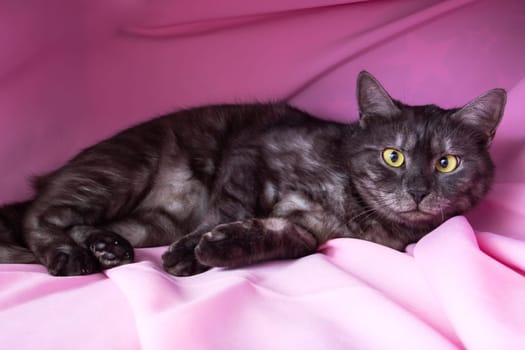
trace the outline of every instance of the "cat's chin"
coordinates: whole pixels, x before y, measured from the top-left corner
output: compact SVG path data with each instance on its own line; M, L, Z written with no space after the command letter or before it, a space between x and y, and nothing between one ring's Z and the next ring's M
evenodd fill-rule
M430 227L431 226L435 226L436 222L436 218L435 215L419 210L409 210L411 211L399 212L397 215L399 216L395 219L400 223L409 226L420 228Z

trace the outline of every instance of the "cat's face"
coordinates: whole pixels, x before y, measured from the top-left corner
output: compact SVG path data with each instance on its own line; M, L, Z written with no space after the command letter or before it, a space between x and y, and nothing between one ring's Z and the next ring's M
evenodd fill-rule
M493 176L493 166L483 139L480 135L450 118L451 113L432 106L418 108L403 108L402 115L387 122L370 122L360 139L360 143L354 145L351 169L353 181L363 200L380 215L392 221L410 226L423 228L435 226L452 216L466 211L476 204L489 189Z
M421 229L431 229L452 216L463 213L478 203L487 192L492 182L494 168L488 152L488 146L501 116L504 100L499 90L488 96L498 110L488 110L484 116L479 108L488 108L486 95L461 109L445 110L432 105L415 107L404 105L391 99L373 77L362 86L368 96L360 95L361 121L361 131L352 144L350 170L354 184L361 197L375 214L393 222ZM363 98L367 98L371 104L367 106Z

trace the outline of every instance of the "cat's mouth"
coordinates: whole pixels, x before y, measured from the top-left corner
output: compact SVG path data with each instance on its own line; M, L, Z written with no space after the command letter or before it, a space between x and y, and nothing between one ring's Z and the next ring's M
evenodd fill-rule
M423 211L419 209L413 209L415 210L411 210L400 212L399 211L399 215L405 220L412 222L428 222L433 220L434 219L434 215L430 213Z

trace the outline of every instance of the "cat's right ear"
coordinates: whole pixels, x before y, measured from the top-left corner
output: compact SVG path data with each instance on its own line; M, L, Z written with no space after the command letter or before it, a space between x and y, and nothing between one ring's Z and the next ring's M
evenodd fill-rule
M368 118L376 117L385 118L390 118L401 113L400 109L396 105L391 97L377 80L369 73L365 71L361 71L358 76L357 81L357 95L360 118L360 123L362 127L366 126Z

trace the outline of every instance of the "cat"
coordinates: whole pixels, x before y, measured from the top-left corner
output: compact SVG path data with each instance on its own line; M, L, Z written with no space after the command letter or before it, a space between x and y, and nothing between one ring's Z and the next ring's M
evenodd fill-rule
M361 238L399 250L428 233L450 217L464 213L478 203L490 189L495 169L488 150L504 111L506 92L502 89L493 89L460 108L444 109L434 105L410 106L392 98L372 75L364 71L357 78L359 121L346 124L318 119L285 103L269 103L207 106L184 110L140 124L84 150L62 167L34 181L35 195L32 200L4 206L0 211L0 262L37 262L45 265L51 275L84 275L131 262L134 256L133 248L172 244L162 257L164 270L176 276L187 276L203 272L212 267L239 267L267 260L297 258L313 253L327 240L338 237Z

